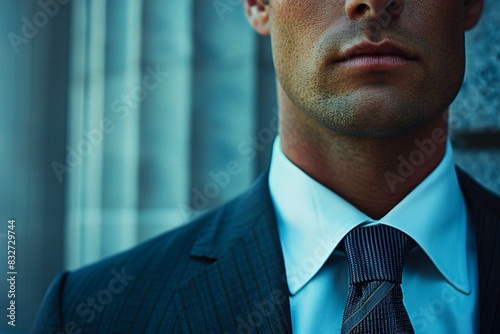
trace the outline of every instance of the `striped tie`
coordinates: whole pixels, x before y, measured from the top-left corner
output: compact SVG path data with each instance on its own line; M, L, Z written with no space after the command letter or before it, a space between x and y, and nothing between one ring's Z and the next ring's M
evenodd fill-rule
M406 234L394 228L383 225L365 227L358 227L349 232L343 240L348 262L350 277L350 285L343 317L342 333L414 333L409 317L403 303L401 285L404 261L406 257L415 245L414 241Z

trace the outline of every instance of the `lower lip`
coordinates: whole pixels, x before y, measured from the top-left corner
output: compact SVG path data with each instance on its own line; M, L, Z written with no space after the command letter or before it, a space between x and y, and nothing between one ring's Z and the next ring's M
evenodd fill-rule
M344 60L338 63L340 65L367 71L380 71L395 70L408 65L412 62L412 61L397 55L367 55L365 56L358 56Z

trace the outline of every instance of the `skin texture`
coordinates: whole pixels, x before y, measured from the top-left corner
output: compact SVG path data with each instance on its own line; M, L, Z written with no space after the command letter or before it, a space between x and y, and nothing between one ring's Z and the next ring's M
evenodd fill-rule
M394 0L269 0L267 4L257 0L244 0L247 17L252 26L258 33L271 35L274 62L277 76L280 111L280 133L283 150L289 159L309 175L344 198L374 219L380 218L388 212L429 174L441 162L446 146L445 141L437 142L435 151L423 159L410 175L405 175L395 183L388 180L388 173L398 174L402 157L408 159L417 148L415 140L431 139L436 128L447 133L447 109L459 91L463 78L465 64L464 32L476 24L480 16L483 0ZM409 59L398 69L384 70L351 66L343 61L348 51L363 42L379 45L388 42L396 43L406 51Z

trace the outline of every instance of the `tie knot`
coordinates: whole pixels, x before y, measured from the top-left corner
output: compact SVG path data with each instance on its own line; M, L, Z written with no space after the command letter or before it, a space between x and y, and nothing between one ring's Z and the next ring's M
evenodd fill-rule
M415 245L414 240L403 232L389 226L383 225L376 225L378 226L359 227L352 230L344 237L344 244L349 267L350 279L350 284L373 281L388 281L401 284L402 278L403 267L406 257Z

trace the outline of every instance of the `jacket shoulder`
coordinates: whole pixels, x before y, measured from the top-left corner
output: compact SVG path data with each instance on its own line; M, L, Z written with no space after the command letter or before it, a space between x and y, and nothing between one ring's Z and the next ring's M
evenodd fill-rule
M476 181L466 172L459 168L457 168L457 173L461 187L464 193L466 199L469 205L475 209L479 209L487 212L499 218L500 220L500 196L486 189L482 186Z
M226 209L222 207L195 219L191 222L146 241L131 249L71 272L66 271L58 275L53 281L46 294L32 330L35 333L45 333L116 332L132 332L139 331L156 332L161 327L164 331L166 322L173 332L177 332L178 324L173 297L176 286L183 280L193 275L209 260L190 257L190 251L197 237L202 229Z
M226 249L241 239L253 222L257 221L262 213L272 215L272 206L267 187L267 174L263 174L250 189L226 204L203 215L187 224L144 242L129 250L107 258L72 272L63 272L55 278L47 292L32 329L33 333L75 333L88 332L119 333L149 332L176 333L180 332L180 325L174 299L176 289L182 282L196 275Z

